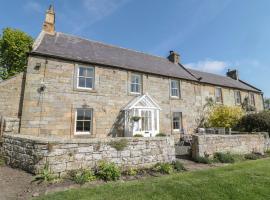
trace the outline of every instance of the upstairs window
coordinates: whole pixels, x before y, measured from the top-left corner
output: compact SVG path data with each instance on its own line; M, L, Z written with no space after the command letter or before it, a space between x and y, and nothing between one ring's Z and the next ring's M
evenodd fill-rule
M141 75L137 74L131 74L130 90L131 94L132 93L140 94L141 92Z
M182 130L182 113L180 112L173 112L173 131L178 131Z
M90 133L92 130L92 109L86 109L80 108L76 110L76 120L75 125L76 123L75 130L76 134L90 134Z
M253 93L249 93L249 101L250 105L255 106L255 97Z
M171 96L171 97L175 97L179 98L180 96L180 84L178 80L171 80L170 84Z
M240 91L235 91L234 93L235 99L235 103L236 105L240 105L241 103L241 95Z
M215 99L216 103L223 103L222 92L222 88L218 87L215 89Z
M93 89L94 85L94 68L92 67L80 67L82 66L78 67L77 78L77 88L82 89Z

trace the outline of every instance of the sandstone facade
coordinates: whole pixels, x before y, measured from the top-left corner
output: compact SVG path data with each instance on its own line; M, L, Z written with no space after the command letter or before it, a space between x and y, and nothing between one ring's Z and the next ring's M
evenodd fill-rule
M72 138L74 135L74 127L75 109L86 105L93 109L93 130L90 137L105 137L113 135L123 135L124 124L119 119L121 116L121 109L131 101L136 96L129 93L128 89L129 85L129 78L132 71L124 70L96 65L92 65L42 57L30 56L27 71L25 92L23 106L23 112L21 120L21 133L35 135L55 135ZM172 112L182 112L183 118L183 126L187 133L193 133L194 129L197 125L198 116L205 102L206 97L214 97L215 86L208 85L186 80L180 80L181 88L181 99L170 98L170 78L156 75L146 74L142 74L142 93L147 93L153 97L161 108L160 115L160 132L179 135L179 132L173 132L172 127ZM75 73L77 65L95 66L95 89L91 91L84 91L76 89L75 84ZM222 87L224 105L235 105L234 89ZM263 110L262 97L260 93L254 93L255 97L256 107L258 111ZM42 94L37 91L44 84L46 88ZM248 95L248 91L240 91L243 98ZM41 64L39 70L34 69L37 63Z
M72 139L66 140L54 138L46 138L22 135L18 135L6 134L4 137L3 150L6 163L13 167L20 168L32 173L37 174L41 172L44 168L45 164L49 165L51 173L61 176L66 174L70 170L82 168L93 168L100 160L104 160L115 163L123 168L130 167L142 167L151 166L158 162L171 162L175 160L174 140L172 137L138 138L125 138L127 141L127 145L122 151L118 151L110 145L112 141L117 141L121 140L116 138L96 139Z

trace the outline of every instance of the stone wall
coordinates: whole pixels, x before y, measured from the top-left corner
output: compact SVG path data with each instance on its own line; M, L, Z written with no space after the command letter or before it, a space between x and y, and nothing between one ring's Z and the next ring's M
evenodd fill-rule
M192 157L195 158L199 156L208 156L212 157L214 153L219 152L229 152L235 154L245 154L254 152L264 154L266 147L265 143L266 141L264 134L240 134L238 135L193 135L192 142Z
M20 115L21 109L22 100L21 95L24 87L24 75L25 74L21 73L7 80L0 82L0 116L9 117L17 117Z
M5 117L0 116L0 138L1 138L3 134L7 133L11 133L15 134L19 133L19 122L20 122L19 118L15 118Z
M98 161L103 160L113 162L120 166L125 167L131 166L136 167L145 167L160 162L172 162L175 158L174 139L170 137L142 138L121 138L91 139L78 139L66 140L54 138L43 138L31 136L6 134L4 135L3 150L5 159L7 164L13 167L20 168L34 174L38 174L43 169L45 164L47 163L52 173L62 176L69 170L94 167ZM118 141L122 139L127 140L128 144L122 151L117 151L111 144L112 141Z

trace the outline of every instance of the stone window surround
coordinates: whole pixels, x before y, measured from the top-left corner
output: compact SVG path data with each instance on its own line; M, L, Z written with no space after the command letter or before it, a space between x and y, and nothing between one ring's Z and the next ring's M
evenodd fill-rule
M134 72L128 71L127 74L128 75L127 86L128 95L137 96L141 95L142 93L143 95L143 74L138 72ZM140 93L131 92L131 79L132 75L139 75L141 80L140 89Z
M177 110L178 111L173 111L172 114L172 126L173 132L182 132L183 128L183 113L182 112ZM179 113L180 114L179 123L179 129L174 129L174 115L175 113Z
M73 88L75 91L88 92L92 93L96 93L96 82L95 84L96 78L96 73L95 66L93 65L88 65L76 63L74 66L74 70L73 83ZM78 75L79 67L86 67L93 68L93 75L94 73L93 80L93 87L91 88L82 88L78 87Z
M181 80L177 79L169 79L169 93L170 99L182 99L181 87L182 83L181 85ZM177 81L178 83L178 96L172 96L172 91L171 93L172 88L171 87L171 82L173 81Z
M255 106L256 105L254 93L250 92L248 94L249 99L248 97L249 101L249 104L253 106Z
M91 107L87 105L75 105L77 106L73 106L72 111L72 115L71 132L71 136L75 138L94 138L96 136L94 130L95 130L94 123L95 118L94 117L94 108ZM83 134L76 134L76 127L77 113L77 109L91 109L92 113L92 118L91 122L90 135L89 133Z
M220 87L215 87L215 103L219 104L223 104L223 95L222 88ZM220 90L220 94L221 96L220 97L221 101L217 101L217 90Z
M234 92L235 104L237 105L241 105L242 99L241 95L241 91L239 90L235 90ZM237 102L237 101L238 97L240 102ZM239 97L236 96L239 95Z
M92 108L82 107L80 108L76 108L75 111L75 116L74 120L75 118L74 127L74 135L88 135L93 133L93 110ZM90 127L90 131L88 132L78 132L77 129L77 120L78 122L77 117L78 109L82 109L89 110L91 113ZM87 120L81 120L84 121L89 121Z

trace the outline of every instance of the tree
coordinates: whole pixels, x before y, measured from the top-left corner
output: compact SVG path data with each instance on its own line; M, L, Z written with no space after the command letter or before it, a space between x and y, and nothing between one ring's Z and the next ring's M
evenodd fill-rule
M270 109L270 98L265 98L264 101L265 107L266 109Z
M209 127L220 127L231 128L235 127L236 123L237 125L238 123L244 114L243 110L239 107L221 106L215 106L211 112L208 119L207 123Z
M7 28L5 28L0 36L0 79L6 79L12 76L25 70L27 62L27 53L30 52L32 47L33 41L32 37L25 33L17 29Z

